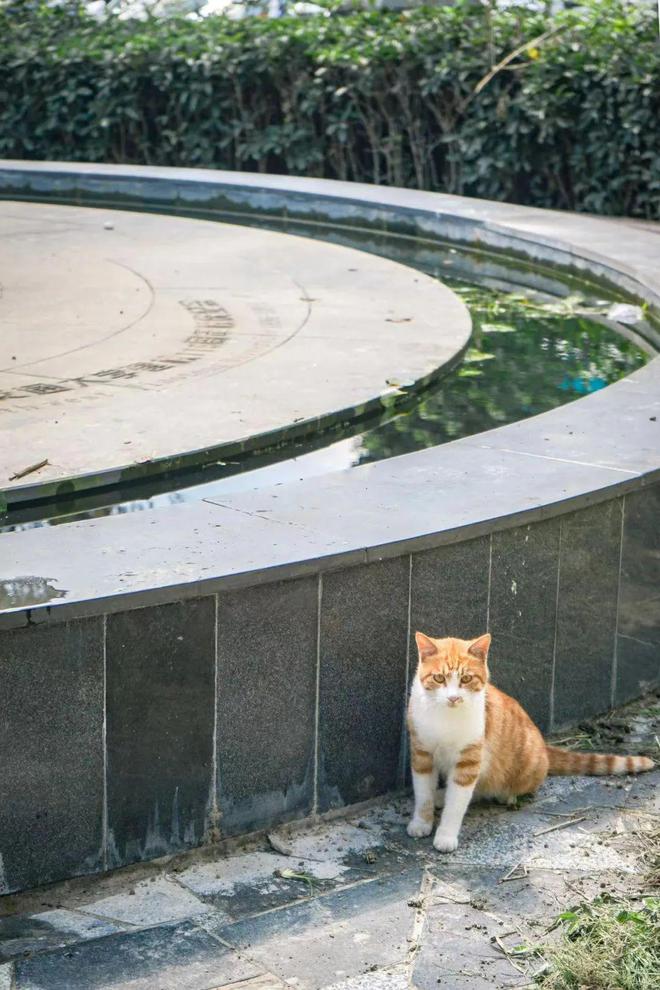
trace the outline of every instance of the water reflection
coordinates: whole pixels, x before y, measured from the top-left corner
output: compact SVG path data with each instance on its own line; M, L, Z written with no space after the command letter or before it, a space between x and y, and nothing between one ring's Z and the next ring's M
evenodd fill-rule
M65 597L68 592L62 589L57 589L52 582L55 579L36 576L23 576L0 581L0 610L38 605L59 598Z

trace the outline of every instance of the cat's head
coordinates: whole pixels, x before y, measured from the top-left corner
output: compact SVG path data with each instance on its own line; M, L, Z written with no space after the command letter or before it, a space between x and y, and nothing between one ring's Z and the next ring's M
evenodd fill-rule
M485 689L489 676L487 661L491 638L488 633L473 640L464 640L455 638L433 639L420 632L416 632L415 636L419 655L419 662L417 674L420 683L425 690L432 693L435 700L449 708L459 709L465 701L469 701Z

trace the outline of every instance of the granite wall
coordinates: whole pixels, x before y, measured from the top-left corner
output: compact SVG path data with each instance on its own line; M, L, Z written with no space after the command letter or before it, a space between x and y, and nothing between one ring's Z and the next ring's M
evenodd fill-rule
M400 788L405 780L404 702L415 661L412 634L419 628L434 635L474 636L488 629L493 633L491 668L494 683L515 695L545 732L636 696L660 675L660 486L653 487L534 523L375 562L231 590L180 601L120 611L58 622L55 608L46 622L0 632L0 864L0 891L8 892L75 875L100 871L357 802Z

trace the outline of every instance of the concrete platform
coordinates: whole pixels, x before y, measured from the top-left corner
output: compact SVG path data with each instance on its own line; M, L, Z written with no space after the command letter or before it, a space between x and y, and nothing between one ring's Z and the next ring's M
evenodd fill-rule
M464 304L443 284L402 265L345 248L282 234L206 221L72 207L8 202L0 203L0 321L0 486L9 501L108 483L129 474L149 474L186 463L204 463L242 445L278 442L286 431L352 417L401 395L399 387L428 379L458 356L470 337L470 317ZM20 476L26 467L47 461L39 470Z

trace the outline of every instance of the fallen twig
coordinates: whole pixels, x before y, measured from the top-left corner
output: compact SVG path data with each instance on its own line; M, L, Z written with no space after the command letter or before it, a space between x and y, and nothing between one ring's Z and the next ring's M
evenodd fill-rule
M439 903L440 900L453 903L460 905L467 905L471 903L471 899L469 898L462 899L454 898L447 894L443 892L437 892L434 899Z
M494 935L491 941L497 946L514 969L522 975L526 975L525 970L512 959L512 953L505 947L498 935Z
M502 883L520 879L525 879L528 875L527 867L521 863L517 863L514 867L511 868L507 874L500 878L497 882ZM522 874L516 874L516 871L522 869Z
M586 820L586 816L584 816L579 818L557 823L557 824L548 827L533 833L533 837L538 837L547 833L562 829Z
M44 459L41 461L33 464L11 475L9 479L10 481L22 478L40 469L49 463L49 459Z
M588 810L585 808L580 808L573 811L569 813L562 813L558 812L544 811L538 808L538 813L547 816L554 817L567 818L571 818L580 812Z

